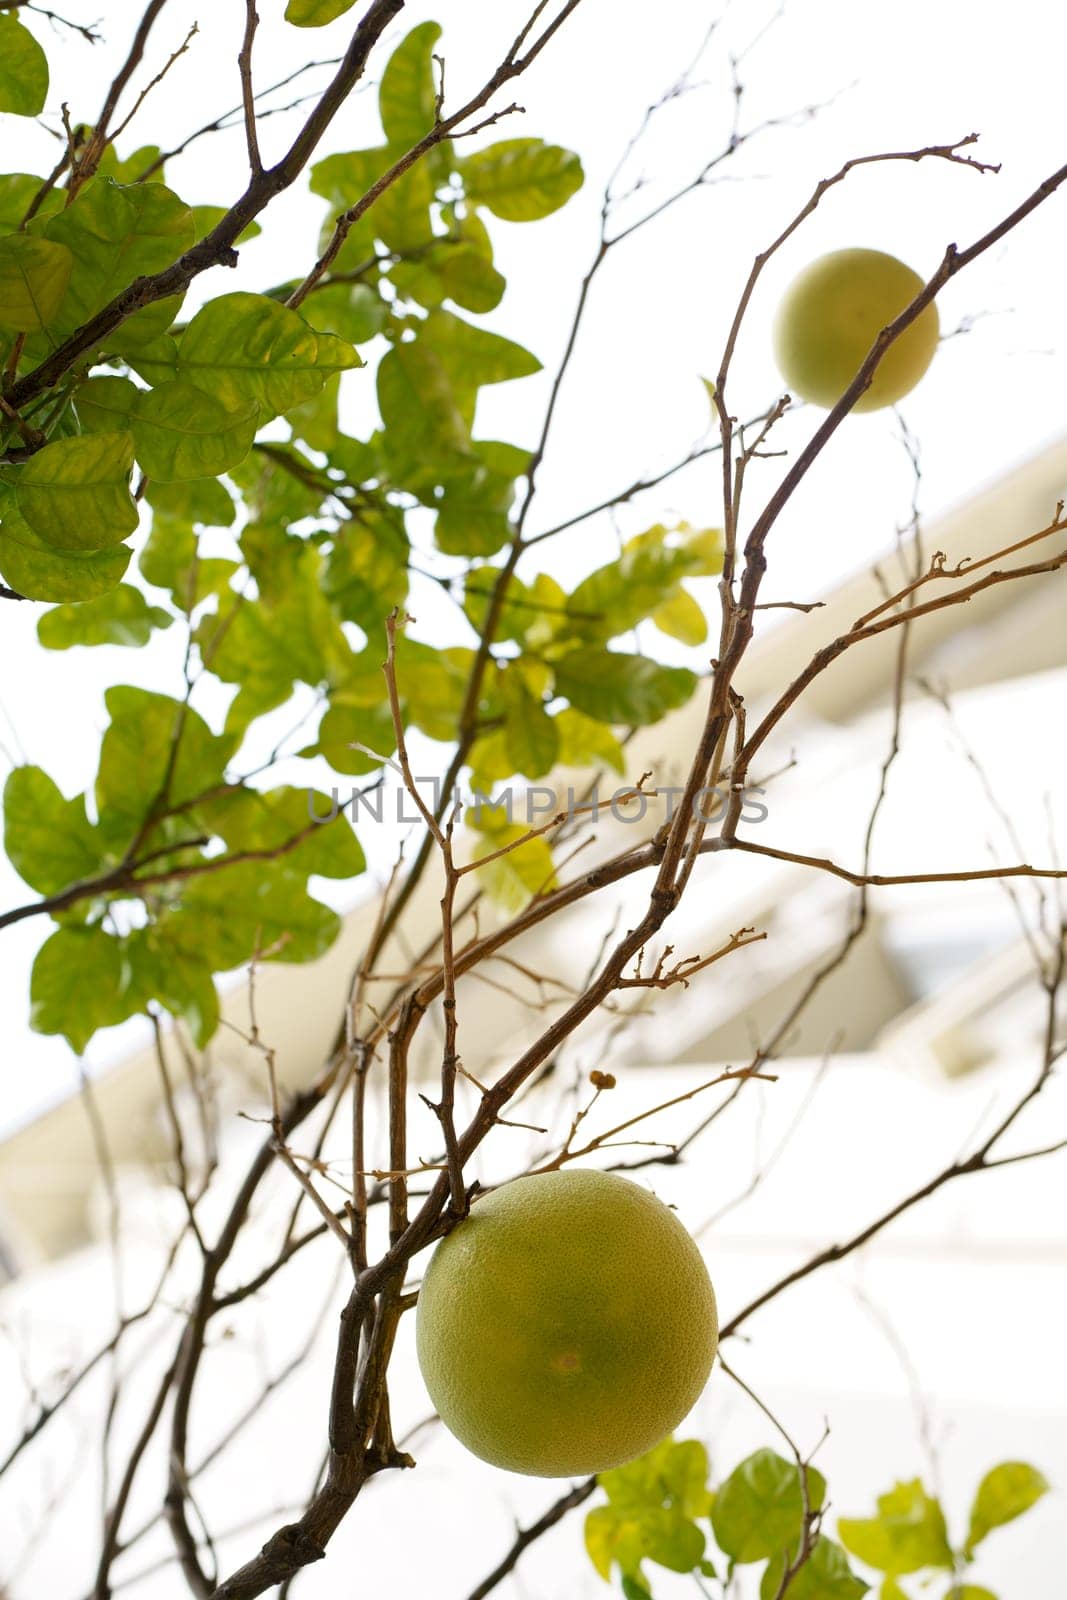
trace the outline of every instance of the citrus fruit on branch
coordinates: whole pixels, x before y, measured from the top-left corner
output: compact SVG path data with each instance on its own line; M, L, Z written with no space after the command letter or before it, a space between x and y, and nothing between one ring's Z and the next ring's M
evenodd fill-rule
M680 1423L703 1391L717 1346L717 1313L712 1285L696 1244L669 1208L634 1182L599 1171L565 1170L522 1177L476 1201L470 1215L437 1246L420 1291L416 1323L418 1359L431 1398L447 1428L473 1453L503 1469L540 1476L583 1476L622 1464L654 1446Z
M923 287L923 279L897 258L876 250L856 248L834 251L814 261L796 278L784 296L774 325L773 338L776 361L789 389L808 402L830 409L853 381L879 333L899 316ZM939 319L933 302L886 348L867 388L852 409L866 411L891 405L908 393L925 374L939 341Z

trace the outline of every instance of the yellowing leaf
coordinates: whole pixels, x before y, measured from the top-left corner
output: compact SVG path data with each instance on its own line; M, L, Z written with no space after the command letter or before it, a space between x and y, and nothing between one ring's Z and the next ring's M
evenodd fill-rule
M26 116L36 116L43 110L49 86L48 64L44 51L31 32L9 11L0 11L0 111Z
M289 0L285 13L285 19L294 25L300 27L321 27L350 11L356 0Z
M1039 1471L1026 1463L1009 1461L1000 1464L987 1473L979 1485L971 1511L966 1547L969 1555L988 1533L1022 1515L1049 1491L1049 1483Z
M178 351L178 376L213 395L229 411L236 412L251 400L259 401L264 418L285 412L316 395L333 372L363 364L353 348L333 335L318 333L294 311L264 295L236 292L210 301L192 318L181 339Z
M125 1012L121 998L122 968L119 941L97 928L64 927L56 931L39 950L31 973L31 1026L39 1033L64 1035L75 1052L80 1054L97 1028L121 1021Z
M72 884L94 876L101 868L103 845L86 815L84 795L68 801L51 778L39 767L26 765L14 768L4 786L4 848L12 866L29 886L44 896L54 894Z
M412 29L391 55L383 72L379 92L380 117L387 140L402 151L416 144L433 127L435 108L435 85L433 77L432 50L442 31L437 22L425 22Z
M43 328L53 317L66 291L73 263L71 252L62 244L20 233L14 233L0 239L0 327L22 331L34 331Z
M121 584L96 600L56 606L38 620L38 638L44 648L61 651L76 646L94 646L107 644L140 648L148 642L154 631L169 627L173 619L169 612L148 603L141 591L129 585Z
M250 450L259 420L259 404L252 398L227 408L214 394L181 379L139 394L130 422L138 461L149 478L167 482L214 477L241 462Z
M54 549L35 533L18 510L13 492L0 485L0 566L0 571L10 586L28 599L57 602L91 600L112 590L124 575L132 552L125 544L99 551L61 551Z
M920 1481L916 1479L897 1483L893 1489L878 1497L876 1517L868 1519L838 1519L838 1535L847 1549L868 1565L891 1575L905 1575L928 1567L951 1568L954 1560L948 1542L945 1518L940 1503L928 1494Z
M57 440L33 455L22 471L16 485L17 507L33 532L50 547L66 551L97 551L107 549L124 539L138 527L138 511L129 492L129 477L133 462L133 440L128 433L108 433Z
M583 179L581 162L576 154L536 138L520 138L498 142L462 160L460 166L467 195L476 204L483 204L496 216L508 221L528 221L543 218L561 207L581 186Z
M686 645L697 646L707 639L707 620L701 607L694 597L684 588L679 587L676 593L652 611L651 619L662 632Z
M473 852L476 860L500 850L505 852L477 869L476 875L491 899L508 913L518 912L534 897L557 886L551 851L543 836L515 844L530 830L521 823L505 823L480 839ZM483 806L469 818L475 826L481 826L490 808Z

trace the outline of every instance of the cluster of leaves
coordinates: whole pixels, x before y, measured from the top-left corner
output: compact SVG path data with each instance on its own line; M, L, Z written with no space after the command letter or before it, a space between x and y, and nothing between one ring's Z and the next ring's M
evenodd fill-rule
M880 1600L911 1600L898 1578L917 1573L924 1588L941 1572L950 1575L942 1600L997 1600L988 1589L964 1581L979 1544L994 1529L1014 1520L1037 1502L1049 1487L1039 1471L1023 1463L1005 1462L988 1472L977 1489L964 1544L956 1551L950 1546L943 1509L918 1481L898 1484L879 1499L875 1518L838 1520L838 1543L820 1532L827 1482L813 1466L802 1468L764 1447L745 1459L716 1487L711 1486L708 1454L700 1441L667 1439L643 1456L598 1478L608 1500L587 1514L585 1543L594 1567L607 1582L617 1568L625 1600L652 1600L651 1580L644 1569L645 1561L716 1584L725 1594L738 1567L764 1563L759 1580L759 1600L857 1600L871 1585L850 1569L849 1553L881 1576Z
M1038 1470L1023 1462L1004 1462L991 1469L980 1481L970 1509L966 1537L957 1548L951 1544L943 1508L918 1479L899 1483L878 1498L876 1516L863 1519L839 1519L838 1532L845 1547L862 1562L882 1575L881 1600L911 1600L899 1578L916 1574L924 1591L940 1574L951 1574L944 1600L998 1600L989 1589L964 1580L978 1548L990 1532L1022 1516L1048 1492L1049 1484Z
M296 962L316 957L337 933L337 917L308 892L309 875L350 879L364 868L363 853L344 816L318 828L331 803L295 787L259 788L240 757L250 724L300 695L322 708L314 735L296 754L326 759L334 772L376 783L396 744L382 668L386 620L420 581L443 586L456 602L457 632L473 641L440 646L402 635L395 664L405 725L446 746L462 745L471 782L484 793L516 776L535 780L557 765L623 767L618 731L658 719L691 695L695 674L615 643L645 621L687 645L704 640L706 620L683 581L719 570L719 536L684 526L649 528L569 594L545 572L509 575L502 606L492 607L531 458L528 448L479 436L475 417L482 387L537 374L541 362L522 345L470 320L496 310L505 291L486 219L525 224L551 215L582 183L577 155L530 137L499 140L468 154L444 140L385 190L350 229L330 270L304 294L296 282L216 296L183 323L181 295L136 310L37 399L0 415L0 574L18 595L52 604L37 628L43 647L143 646L167 628L188 633L182 698L112 688L94 789L69 800L40 768L20 767L8 778L3 815L7 853L27 885L50 900L58 928L41 951L32 978L33 1025L83 1048L94 1032L154 1002L185 1018L202 1044L218 1021L213 976L261 954ZM121 159L109 145L95 170L58 187L28 172L0 176L0 359L6 393L138 277L166 268L220 219L219 205L189 205L166 182L162 151L149 144ZM323 158L310 168L310 188L328 203L322 234L434 125L436 23L420 24L394 50L379 81L380 144ZM2 12L0 109L35 115L47 91L47 64L32 33ZM487 890L512 908L553 881L549 846L535 839L485 867ZM342 383L375 385L381 425L365 439L345 431ZM485 806L476 852L495 853L523 832ZM219 732L190 703L214 679L234 690ZM292 0L289 21L318 26L347 8ZM495 612L488 654L478 647Z

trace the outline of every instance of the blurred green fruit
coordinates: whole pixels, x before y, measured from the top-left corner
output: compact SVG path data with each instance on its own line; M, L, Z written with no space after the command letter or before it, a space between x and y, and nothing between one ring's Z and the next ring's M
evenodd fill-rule
M876 250L854 248L831 252L812 263L793 281L780 306L773 333L776 360L789 389L799 397L823 408L831 408L850 385L880 331L893 321L923 287L923 278L895 257ZM939 340L937 307L930 303L885 351L868 389L855 404L855 411L869 411L892 405L913 389L927 370Z

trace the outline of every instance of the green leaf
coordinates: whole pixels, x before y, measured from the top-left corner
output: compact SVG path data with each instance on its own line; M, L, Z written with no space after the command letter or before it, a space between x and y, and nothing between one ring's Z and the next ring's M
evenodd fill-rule
M411 30L390 57L383 72L379 92L379 106L382 125L388 142L403 151L417 144L434 126L436 89L433 73L432 51L442 31L437 22L425 22Z
M178 346L176 338L171 334L164 332L129 349L124 358L130 367L148 383L158 385L175 379L178 374Z
M141 392L128 378L108 375L91 378L79 386L75 397L74 406L82 431L86 433L121 433L129 430L131 415L137 405Z
M506 912L517 913L536 895L546 893L557 885L550 847L542 836L516 845L530 830L524 825L503 822L482 835L474 849L474 859L478 860L509 845L515 846L496 859L478 868L476 875L490 898ZM482 805L468 815L473 826L484 830L493 814L492 808Z
M189 208L165 185L155 182L123 186L106 177L96 177L86 184L72 204L46 221L44 236L69 248L74 264L67 293L48 327L53 336L63 336L83 324L140 276L152 274L173 263L194 241L194 222ZM161 333L175 315L180 301L174 297L146 309L124 326L128 336L135 321L141 330ZM108 337L109 348L119 349L123 343L121 334Z
M237 412L251 400L259 401L264 420L286 411L317 394L331 373L363 364L353 348L331 334L317 333L300 315L267 296L238 291L209 301L192 319L181 338L178 354L178 375L211 394L231 412Z
M602 642L626 632L683 593L679 582L685 576L704 576L722 567L717 542L709 557L708 542L718 537L705 530L696 533L685 524L674 530L660 524L629 540L616 560L594 571L578 585L567 604L576 636Z
M49 75L47 59L41 45L12 12L0 12L0 111L25 116L36 116L43 110L49 87Z
M403 517L395 508L383 500L356 510L336 531L324 578L324 590L343 618L355 622L369 633L381 630L393 607L402 608L407 600L409 544Z
M137 460L149 478L165 482L214 477L239 463L249 452L259 421L259 403L251 399L229 406L193 383L177 380L140 394L131 421Z
M354 344L367 342L381 332L388 318L388 305L369 284L328 283L310 295L302 307L302 316L316 330L332 333Z
M94 552L107 549L123 541L138 525L138 511L129 491L129 477L133 462L133 439L126 433L107 433L57 440L37 452L23 468L16 484L17 507L33 532L49 546L64 551Z
M225 766L235 746L231 738L215 736L197 712L171 698L125 684L108 688L104 699L111 720L103 736L95 793L102 827L119 843L126 843L138 830L152 806L164 796L171 807L200 796L204 791L222 782Z
M29 207L40 191L45 180L35 174L19 173L0 174L0 232L6 233L18 230ZM64 194L59 188L51 190L41 203L38 215L43 217L63 207Z
M419 343L430 347L438 356L456 389L467 390L531 375L541 370L542 364L532 353L513 341L473 325L449 312L437 310L427 317L419 333Z
M607 1494L610 1504L620 1513L637 1515L650 1507L660 1508L670 1497L665 1478L668 1461L676 1447L673 1438L667 1438L640 1456L618 1468L608 1470L598 1475L598 1481Z
M515 772L524 774L530 778L537 778L551 770L559 757L560 735L553 718L546 712L540 698L531 693L518 672L513 668L502 677L502 696L506 709L505 732L507 750Z
M340 381L340 374L334 374L326 383L319 393L286 413L284 418L291 430L292 438L301 440L313 450L328 453L337 443L339 436L338 404Z
M938 1501L928 1494L919 1479L898 1484L877 1499L878 1515L870 1519L838 1519L838 1535L847 1549L868 1565L894 1576L916 1572L928 1567L952 1569L953 1557L948 1542L944 1513Z
M968 1584L959 1586L955 1586L945 1593L944 1600L998 1600L997 1596L985 1587Z
M532 649L542 648L551 641L561 626L568 623L565 593L556 581L545 574L538 574L529 586L513 576L506 585L504 603L500 609L496 638L521 640ZM500 570L491 566L475 566L468 571L465 586L464 610L479 634L484 628L490 598L500 577Z
M210 595L225 592L234 573L239 570L239 563L229 559L199 557L197 537L190 526L160 516L155 521L148 541L139 559L140 571L150 584L170 591L175 604L183 611L188 612Z
M660 631L686 645L696 646L705 642L708 631L705 613L697 601L686 589L679 587L675 593L651 612L651 619Z
M559 735L559 761L566 766L586 766L596 764L604 764L621 775L625 773L625 755L622 747L608 726L569 707L559 712L554 719Z
M62 244L21 233L15 233L0 239L0 328L28 331L40 330L52 319L66 291L73 263L71 252Z
M28 599L55 602L91 600L113 589L123 576L132 555L127 545L97 552L57 552L35 533L18 510L13 493L0 483L0 571L10 586Z
M397 641L396 656L397 681L407 720L430 738L445 742L454 741L457 720L464 702L474 658L474 651L456 647L439 650L404 636Z
M708 1485L710 1466L706 1448L697 1440L670 1442L670 1448L666 1451L661 1471L663 1483L668 1494L689 1517L709 1515L713 1501Z
M481 314L492 311L499 305L506 287L505 278L482 252L472 247L463 245L448 252L441 261L438 274L447 296L465 309Z
M107 594L93 601L62 605L45 613L38 621L38 639L46 649L62 650L77 646L92 646L108 644L140 648L146 644L154 631L169 627L173 619L169 612L149 604L140 590L129 585L121 584Z
M314 790L286 786L263 792L243 787L216 796L196 808L196 816L212 832L222 837L230 852L257 850L285 850L277 859L285 861L291 870L303 875L316 874L341 880L356 877L365 869L365 857L349 821L340 813L330 821L317 820L331 815L331 799Z
M185 947L199 949L215 971L231 970L259 953L260 958L300 964L324 954L338 934L341 919L331 910L307 894L303 879L282 860L254 861L232 865L185 881L180 890L180 908L174 915L174 934Z
M119 941L96 927L63 927L52 934L37 954L31 974L31 1025L38 1033L63 1035L77 1054L81 1054L97 1029L121 1021L125 1013L121 996L123 972Z
M378 237L393 251L407 252L424 249L434 238L431 209L434 198L434 185L428 159L421 159L386 187L377 197L369 214L370 223ZM386 157L386 167L402 152L389 150Z
M810 1557L789 1582L785 1590L786 1600L857 1600L868 1591L869 1585L851 1572L845 1554L839 1546L827 1538L819 1537ZM760 1584L760 1600L778 1600L785 1567L785 1559L780 1555L767 1566Z
M100 872L104 847L86 815L84 795L68 801L51 778L38 766L14 767L4 786L4 840L7 856L19 876L41 895L51 895Z
M308 455L295 444L269 444L269 455L256 450L228 474L243 492L246 511L254 521L279 529L318 513L329 490L328 481L318 470Z
M621 1587L624 1600L652 1600L651 1592L644 1583L627 1574L623 1574L621 1580Z
M989 1471L980 1483L972 1506L965 1550L969 1558L976 1547L992 1530L1017 1518L1029 1509L1049 1491L1049 1483L1037 1469L1025 1463L1009 1461L1000 1464Z
M704 1559L705 1537L692 1518L706 1516L712 1499L707 1483L709 1467L706 1451L698 1441L675 1442L670 1437L631 1463L600 1475L600 1483L608 1496L609 1505L591 1513L586 1526L586 1546L601 1576L609 1577L612 1565L619 1565L623 1578L646 1584L640 1565L646 1558L677 1572L700 1571L714 1576L714 1568Z
M431 310L438 308L444 300L451 299L462 308L478 313L490 312L500 303L507 283L493 265L491 250L460 239L441 239L438 244L415 260L397 262L389 270L389 277L400 294ZM473 213L463 224L465 233L480 221Z
M374 149L335 153L310 168L310 188L329 202L330 212L324 220L319 237L319 250L325 249L332 235L337 214L359 201L390 163L389 148L383 145ZM334 274L351 273L375 279L380 274L376 258L376 206L369 212L364 212L350 228L331 269ZM308 299L314 301L318 291Z
M399 344L385 354L376 373L378 405L386 431L385 446L401 472L417 466L423 475L436 482L435 469L444 468L454 474L468 462L471 454L469 431L446 369L437 352L420 341Z
M296 542L295 561L286 564L276 592L262 593L256 602L228 595L217 616L205 616L195 635L205 664L223 681L240 684L242 692L230 710L226 725L235 732L243 728L251 717L287 698L295 682L301 681L316 687L328 681L339 681L351 659L352 652L320 584L322 560L316 548Z
M477 445L480 459L469 475L449 480L437 504L439 509L435 529L435 539L439 548L448 554L465 555L490 555L507 543L512 533L509 513L514 497L514 474L493 470L488 463L496 458L491 445Z
M144 1011L151 1000L156 1000L187 1025L195 1047L203 1050L217 1030L219 1019L219 1002L210 965L193 943L187 946L178 941L183 928L179 919L165 916L158 922L134 931L123 940L124 974L123 999L129 1014Z
M145 496L149 506L167 518L212 527L229 527L235 522L236 507L232 496L216 478L205 478L165 484L149 480Z
M595 1569L606 1582L610 1580L613 1563L617 1516L609 1506L595 1507L586 1517L584 1527L584 1538L586 1549Z
M289 0L285 12L285 19L294 25L300 27L321 27L350 11L356 0Z
M370 707L333 703L320 720L316 742L300 751L301 756L309 757L319 755L326 759L335 772L348 775L364 775L379 769L382 763L355 746L362 746L384 758L392 754L396 742L391 715L387 709L379 706Z
M749 1563L793 1551L799 1543L803 1525L804 1505L799 1467L764 1447L740 1463L720 1487L711 1510L711 1525L720 1548L737 1563ZM826 1482L815 1468L807 1468L808 1507L815 1511L823 1504Z
M521 639L536 614L525 584L512 575L506 582L504 599L499 611L495 639ZM480 634L484 628L491 597L502 576L499 568L487 565L471 565L464 580L464 610L475 630Z
M538 220L557 210L576 192L583 182L582 165L577 155L560 147L546 144L538 138L517 138L496 143L462 160L459 165L468 198L474 203L483 205L501 219L516 222Z
M645 657L595 648L579 648L554 663L557 691L568 699L574 708L599 721L614 724L643 725L657 721L669 711L685 703L693 692L698 679L689 669L663 666Z
M347 209L362 197L390 164L390 153L386 145L368 149L348 152L337 152L316 163L310 168L309 183L312 192L327 200L334 211ZM339 270L338 263L334 262L334 270Z
M117 155L114 145L109 143L102 154L97 170L98 174L112 178L118 184L131 184L139 180L148 167L157 163L162 155L161 147L154 145L146 145L132 151L127 157L121 158ZM157 167L153 175L158 181L163 182L162 167Z
M470 784L472 791L489 796L497 782L513 774L513 764L507 748L507 740L504 728L497 728L477 739L473 745L469 759Z

